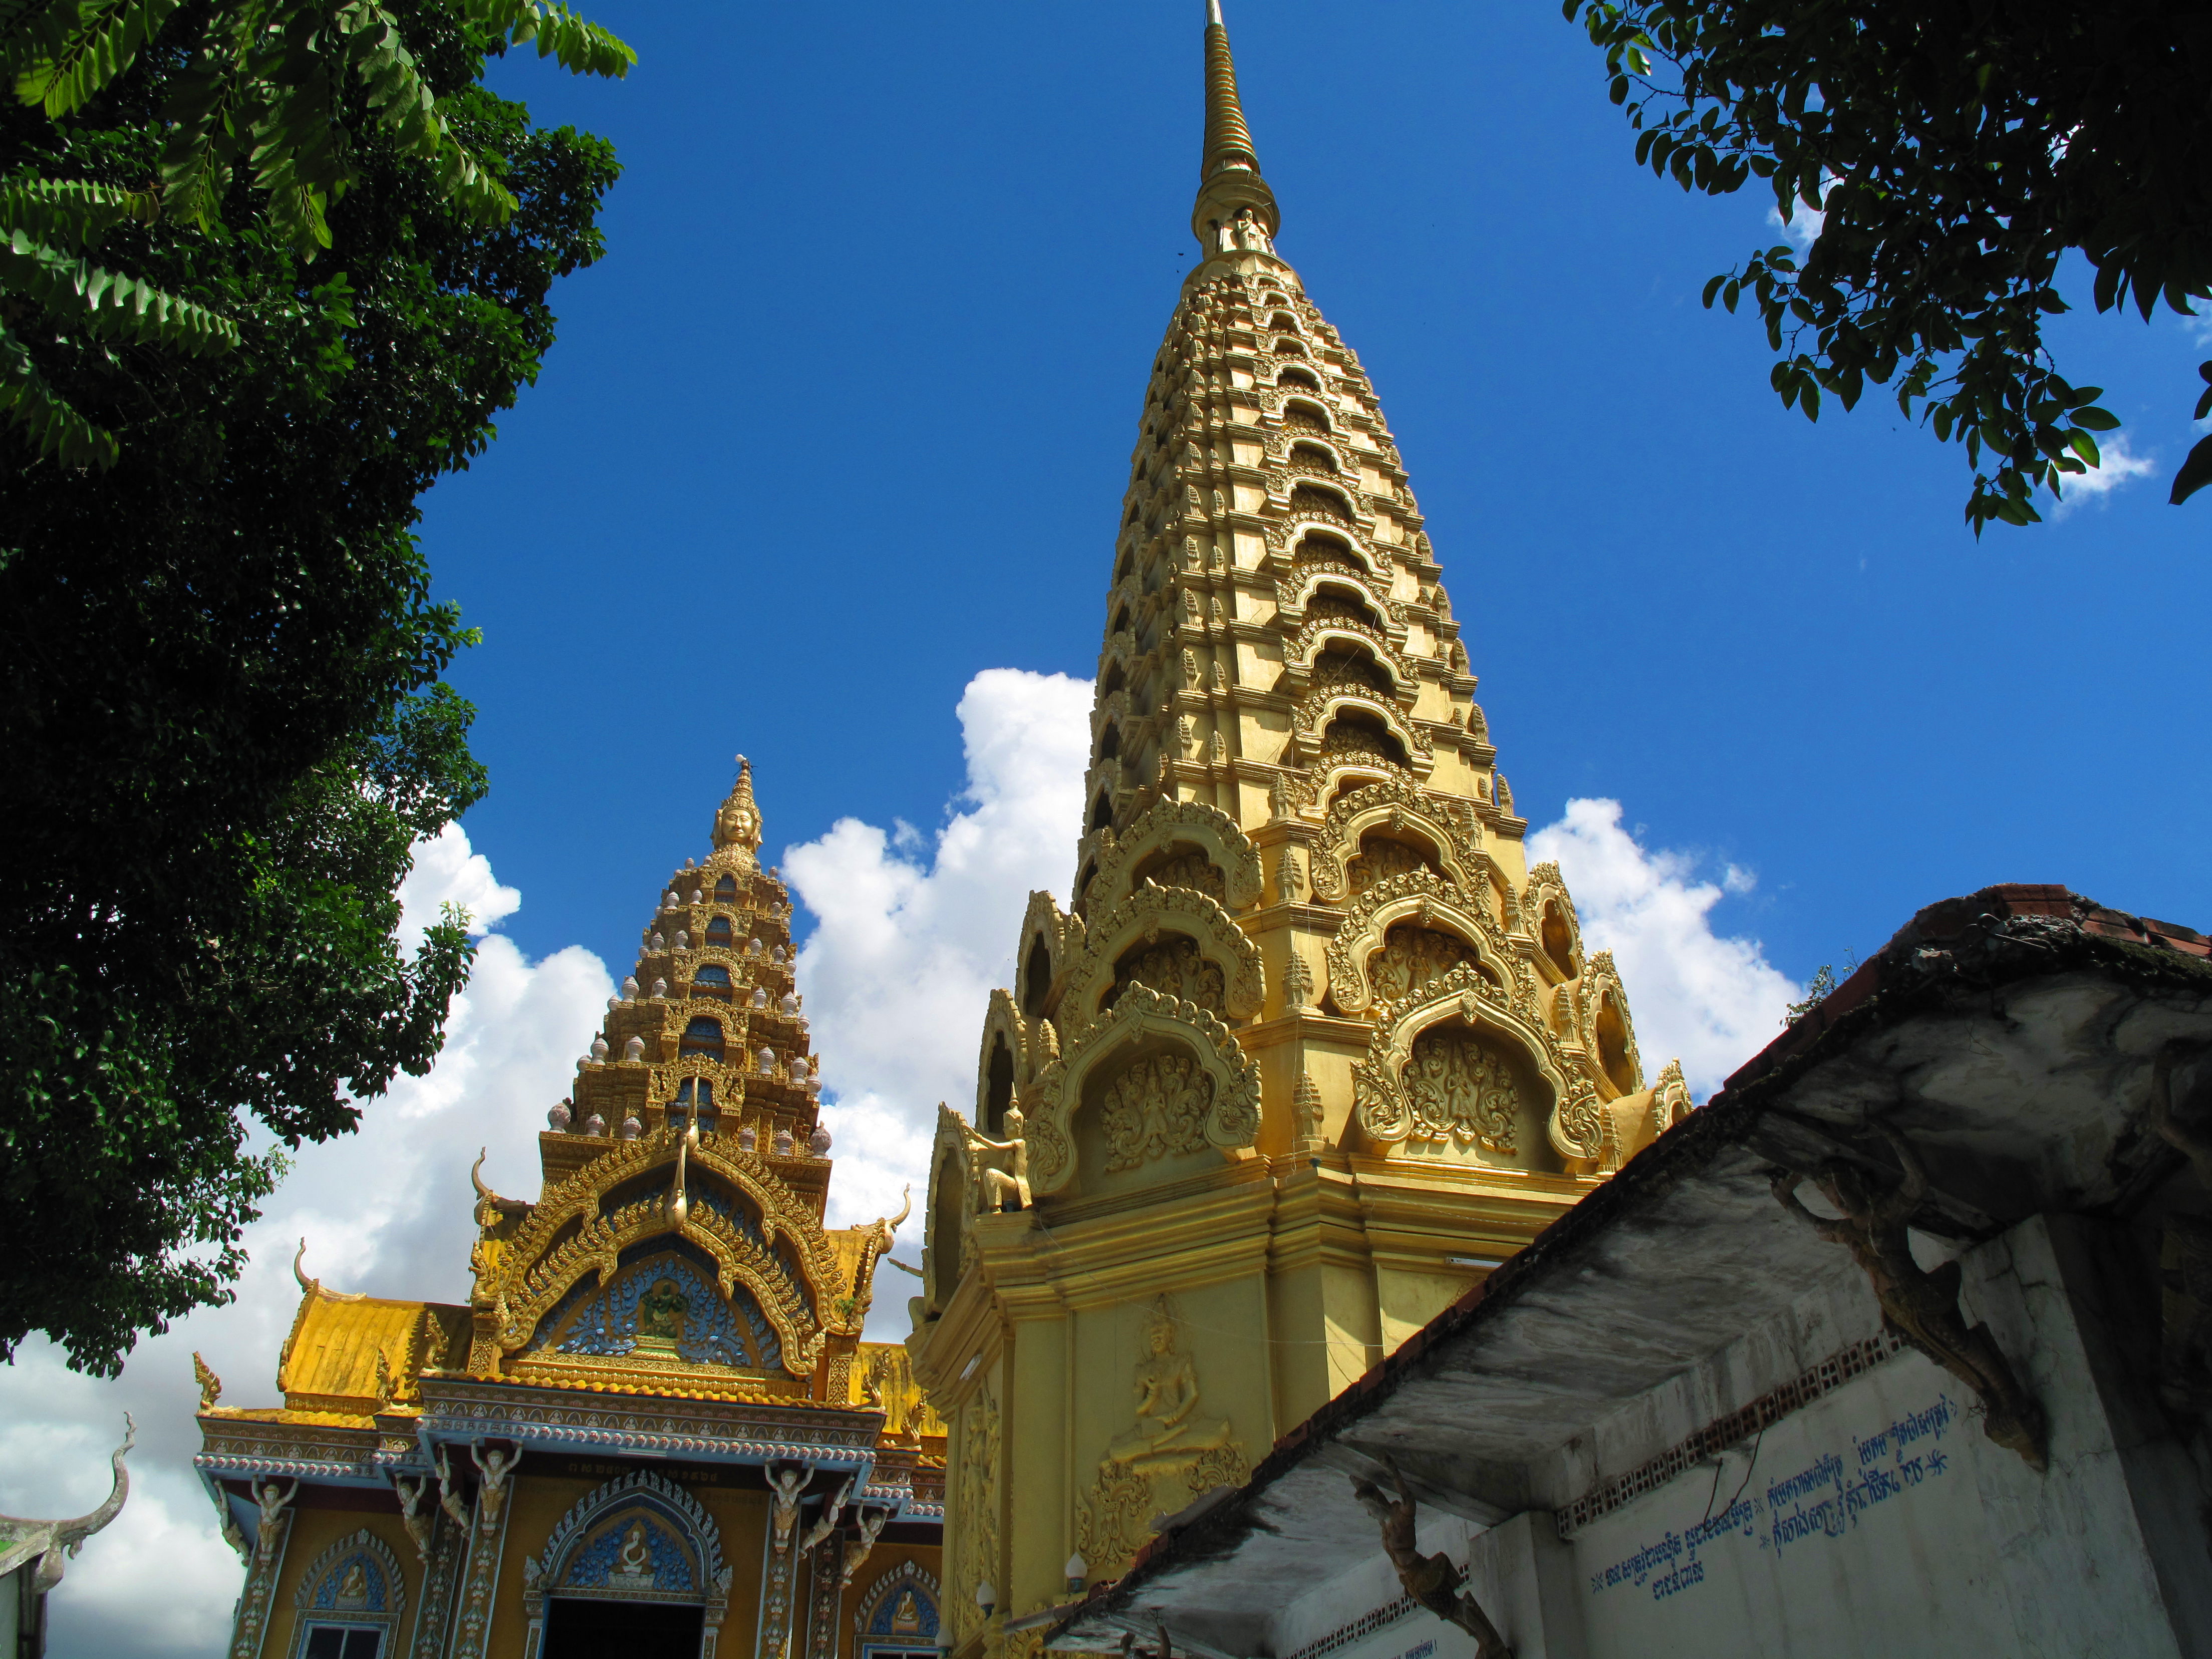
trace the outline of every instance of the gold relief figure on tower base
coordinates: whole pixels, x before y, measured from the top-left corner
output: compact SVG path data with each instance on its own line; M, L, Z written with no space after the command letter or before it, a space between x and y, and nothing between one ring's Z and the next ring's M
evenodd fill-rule
M1474 1144L1499 1153L1514 1153L1521 1096L1509 1063L1463 1028L1447 1027L1430 1030L1417 1038L1401 1082L1412 1117L1411 1136L1432 1142L1453 1141L1463 1149Z
M1187 1055L1164 1054L1138 1061L1112 1083L1102 1102L1103 1125L1109 1153L1107 1167L1111 1173L1127 1170L1162 1157L1201 1152L1207 1147L1204 1125L1212 1107L1215 1086L1212 1079Z
M1222 969L1202 954L1194 940L1182 937L1164 937L1155 943L1148 943L1124 955L1115 965L1114 983L1101 1004L1101 1012L1111 1007L1131 985L1142 985L1158 993L1180 999L1219 1017L1226 1013L1226 983Z
M1241 1484L1249 1477L1249 1465L1226 1421L1199 1414L1199 1386L1191 1358L1177 1351L1174 1311L1164 1295L1146 1312L1142 1338L1144 1351L1135 1369L1136 1423L1109 1444L1092 1490L1078 1505L1078 1548L1095 1573L1115 1576L1147 1535L1152 1516L1181 1509L1194 1498L1223 1484ZM1179 1476L1183 1492L1162 1492L1159 1482Z

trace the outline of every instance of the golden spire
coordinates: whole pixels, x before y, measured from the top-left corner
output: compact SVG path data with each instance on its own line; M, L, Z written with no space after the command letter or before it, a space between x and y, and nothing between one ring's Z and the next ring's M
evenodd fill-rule
M1231 47L1218 0L1207 0L1207 19L1205 33L1205 126L1200 186L1193 217L1193 230L1208 254L1233 251L1236 245L1223 246L1222 228L1233 225L1240 209L1249 212L1270 241L1279 228L1279 210L1261 173L1255 150L1241 107Z
M735 757L739 770L734 787L716 815L712 842L717 851L734 848L745 856L739 860L744 863L758 848L762 841L761 818L753 793L750 764L741 754Z

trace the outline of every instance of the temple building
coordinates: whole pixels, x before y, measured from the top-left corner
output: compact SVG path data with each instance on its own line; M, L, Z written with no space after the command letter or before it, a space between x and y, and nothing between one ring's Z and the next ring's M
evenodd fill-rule
M1266 1451L1598 1186L1691 1106L1677 1066L1647 1079L1621 983L1607 953L1587 950L1558 867L1532 866L1436 556L1370 382L1274 246L1281 219L1241 110L1226 30L1212 6L1205 31L1205 129L1193 229L1200 244L1146 385L1130 481L1109 556L1090 763L1069 908L1033 893L1017 941L1015 988L994 993L982 1026L973 1113L941 1111L927 1192L925 1277L908 1343L915 1376L949 1426L947 1643L960 1656L1014 1651L1006 1626L1121 1572L1167 1516L1244 1480Z
M734 787L714 817L710 853L672 872L642 933L639 958L539 1139L541 1196L525 1202L477 1185L471 1290L465 1305L378 1298L324 1286L295 1259L302 1300L276 1366L279 1407L223 1406L221 1382L203 1365L200 1470L246 1568L230 1659L886 1659L933 1652L939 1638L944 1429L914 1386L904 1348L861 1340L877 1268L905 1214L844 1231L824 1228L831 1139L817 1120L818 1073L793 973L788 890L757 859L763 824L743 760Z

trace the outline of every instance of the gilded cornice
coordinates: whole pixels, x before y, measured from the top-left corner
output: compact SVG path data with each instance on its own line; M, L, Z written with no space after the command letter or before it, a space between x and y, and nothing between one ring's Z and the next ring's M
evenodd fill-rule
M489 1380L425 1378L422 1435L428 1441L503 1437L523 1443L635 1451L744 1462L791 1460L858 1467L870 1462L883 1415L877 1410L818 1404L782 1406L733 1401L647 1397L586 1396L561 1388Z

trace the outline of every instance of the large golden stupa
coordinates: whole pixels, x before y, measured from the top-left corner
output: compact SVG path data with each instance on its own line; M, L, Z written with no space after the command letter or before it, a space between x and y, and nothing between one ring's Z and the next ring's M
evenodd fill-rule
M1205 33L1205 136L1193 228L1201 246L1152 366L1105 593L1089 770L1070 907L1034 893L1017 944L1017 987L992 994L971 1115L941 1111L928 1194L925 1282L909 1342L916 1376L951 1429L946 1611L957 1655L1021 1650L1027 1616L1124 1567L1161 1520L1225 1483L1593 1188L1690 1105L1677 1066L1646 1082L1622 986L1607 952L1587 951L1557 866L1532 866L1437 561L1371 384L1274 246L1281 219L1249 133L1217 4Z

